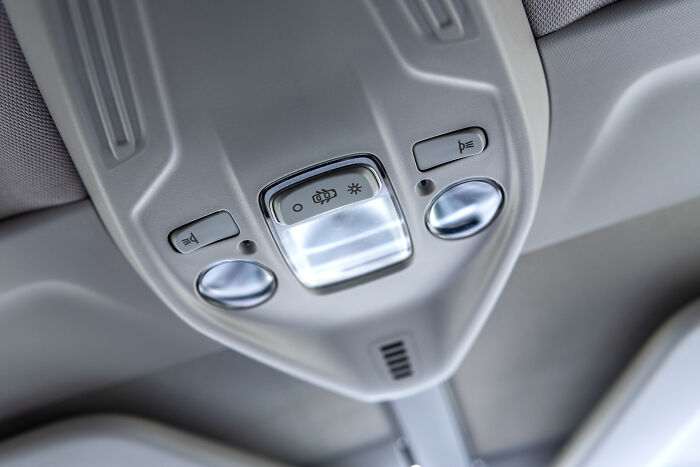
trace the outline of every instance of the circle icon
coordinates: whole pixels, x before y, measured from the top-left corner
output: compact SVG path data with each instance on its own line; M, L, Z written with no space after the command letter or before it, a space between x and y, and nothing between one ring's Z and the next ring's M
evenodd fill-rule
M294 212L301 212L303 208L303 205L299 203L295 203L292 208Z

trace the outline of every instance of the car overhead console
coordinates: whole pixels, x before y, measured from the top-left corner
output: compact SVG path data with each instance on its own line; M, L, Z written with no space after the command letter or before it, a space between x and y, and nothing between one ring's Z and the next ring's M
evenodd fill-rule
M6 7L33 73L101 218L124 254L159 297L193 328L232 348L303 379L363 400L384 400L413 393L449 377L473 343L503 287L521 249L533 217L544 167L548 126L548 97L541 63L520 1L423 0L195 2L175 0L66 1L6 0Z

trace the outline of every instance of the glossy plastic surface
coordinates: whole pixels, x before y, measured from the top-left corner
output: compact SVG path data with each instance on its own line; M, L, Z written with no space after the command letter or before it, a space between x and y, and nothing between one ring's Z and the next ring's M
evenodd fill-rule
M197 289L200 295L209 302L226 308L235 309L251 308L259 305L271 298L277 288L277 281L274 273L265 267L255 262L235 260L236 261L226 261L212 265L202 272L197 281Z
M238 227L228 212L224 211L219 211L192 222L181 227L170 233L169 240L173 247L181 253L188 253L221 240L238 235L239 231Z
M485 149L487 142L487 137L483 130L479 128L469 128L436 137L414 144L413 151L417 166L422 172L444 164L481 153Z
M494 182L485 180L465 180L447 188L436 196L429 207L426 217L426 225L433 234L443 239L460 239L474 235L487 227L496 217L502 208L504 200L503 192Z

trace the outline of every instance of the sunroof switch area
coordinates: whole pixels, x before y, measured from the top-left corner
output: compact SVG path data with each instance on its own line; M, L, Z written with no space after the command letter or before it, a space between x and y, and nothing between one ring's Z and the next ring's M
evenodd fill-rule
M347 281L399 263L409 258L412 252L411 240L395 194L379 165L370 157L363 156L343 160L313 169L279 182L266 189L263 195L263 210L272 233L286 261L300 282L309 289L321 288Z

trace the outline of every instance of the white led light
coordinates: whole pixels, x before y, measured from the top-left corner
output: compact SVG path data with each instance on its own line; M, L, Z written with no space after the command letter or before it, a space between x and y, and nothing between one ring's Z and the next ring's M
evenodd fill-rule
M409 258L412 252L412 246L406 225L393 192L373 160L366 157L345 160L318 168L281 183L266 191L264 199L268 224L289 266L303 285L309 288L321 288L361 276L401 262ZM281 212L276 216L272 215L273 208L286 205L290 208L300 206L305 210L310 204L314 214L307 218L297 215L301 220L295 223L287 224L280 219L294 218L294 214ZM277 196L284 197L286 203L275 203ZM358 190L365 190L360 198ZM353 201L354 195L358 195L358 201Z

